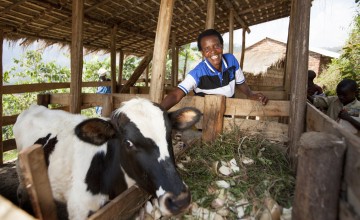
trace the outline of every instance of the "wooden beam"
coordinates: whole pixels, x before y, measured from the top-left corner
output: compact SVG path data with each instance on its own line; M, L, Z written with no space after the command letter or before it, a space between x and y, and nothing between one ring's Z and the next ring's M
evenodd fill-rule
M245 54L245 46L246 48L245 43L246 37L246 33L245 29L243 29L242 34L242 44L241 53L240 68L243 69L244 60Z
M224 127L223 125L224 130L230 130L234 129L234 126L238 127L241 131L245 131L250 134L255 134L253 135L261 134L261 136L267 139L272 140L278 141L284 143L288 141L287 133L288 135L288 125L286 124L270 121L253 120L237 118L224 118Z
M176 33L174 32L172 32L172 37L171 35L172 40L171 45L172 64L171 73L171 87L174 87L176 84L176 77L175 75L177 74L176 61L177 57L176 52Z
M309 42L310 9L311 5L311 0L292 0L290 21L291 25L289 30L290 42L287 55L286 72L291 75L290 117L289 126L289 145L290 157L296 165L297 143L305 129L305 114L307 97L306 96L307 74L308 64Z
M248 26L248 24L246 24L246 22L238 15L240 14L234 13L234 16L236 20L242 27L244 29L249 33L251 32ZM230 10L230 9L234 9L234 7L230 0L224 0L224 4L225 3L227 8Z
M81 109L81 83L82 79L83 57L83 29L84 7L84 0L78 0L72 2L72 30L71 53L71 71L70 94L70 113L80 113Z
M22 209L15 205L13 203L2 196L0 194L0 208L1 206L0 213L0 219L5 220L15 220L13 219L22 220L36 220L35 218Z
M2 140L3 142L2 135L2 129L3 123L2 125L3 117L3 106L2 102L3 90L3 43L4 35L2 30L0 30L0 129L0 165L4 164L3 163L3 147Z
M122 83L123 73L124 56L124 53L121 49L119 52L119 66L118 81L118 90L120 91Z
M149 64L146 68L145 81L145 87L148 87L149 81L149 72L150 66Z
M152 52L149 52L142 60L139 65L134 71L130 78L120 90L120 93L125 93L129 92L131 86L133 86L137 81L141 75L147 67L151 61L152 56Z
M19 154L19 162L22 175L23 175L24 187L26 186L27 191L30 197L33 209L37 218L42 219L48 219L55 220L57 219L56 208L51 189L50 183L48 177L43 150L41 145L36 144L30 147L23 149Z
M234 9L231 8L229 11L229 53L233 54L233 49L234 45L233 41L234 37Z
M178 83L179 71L179 47L177 47L179 46L175 47L175 85L176 87Z
M274 100L270 100L265 106L261 105L258 101L246 99L241 99L229 98L227 99L226 100L226 110L224 113L225 115L236 116L267 116L272 117L289 116L289 101Z
M117 27L115 24L111 31L110 51L111 72L111 93L116 93L116 39Z
M146 192L140 188L136 184L119 195L104 206L88 218L88 220L98 220L119 219L129 219L149 200L151 196Z
M158 20L155 41L154 46L152 70L151 78L152 76L152 81L149 93L150 97L153 102L160 103L163 98L164 88L165 75L166 65L166 57L168 48L170 31L174 4L175 0L161 0Z
M214 28L215 12L215 0L208 0L207 3L207 9L206 20L206 24L205 29L212 29Z

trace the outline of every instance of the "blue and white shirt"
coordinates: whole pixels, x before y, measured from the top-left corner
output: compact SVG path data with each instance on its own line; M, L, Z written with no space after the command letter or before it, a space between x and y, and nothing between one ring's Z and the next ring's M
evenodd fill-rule
M245 78L243 73L239 66L239 64L233 54L223 54L222 59L222 72L220 72L213 67L210 62L205 59L197 65L194 69L190 71L182 82L178 86L186 95L192 90L194 90L195 95L203 96L207 94L216 94L223 95L227 97L234 97L236 84L241 84L245 82Z

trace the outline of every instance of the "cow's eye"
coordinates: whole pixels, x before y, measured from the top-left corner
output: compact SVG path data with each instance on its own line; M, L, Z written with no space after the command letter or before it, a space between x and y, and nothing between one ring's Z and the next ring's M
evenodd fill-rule
M130 140L126 140L127 144L128 149L129 148L133 148L134 146L134 145Z

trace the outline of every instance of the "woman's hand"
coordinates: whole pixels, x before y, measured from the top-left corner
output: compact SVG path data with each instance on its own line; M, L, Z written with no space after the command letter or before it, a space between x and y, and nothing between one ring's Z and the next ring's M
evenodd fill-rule
M264 95L261 93L255 93L257 94L253 94L251 98L250 96L250 99L254 100L258 100L261 104L262 102L262 105L266 105L268 101L268 98Z

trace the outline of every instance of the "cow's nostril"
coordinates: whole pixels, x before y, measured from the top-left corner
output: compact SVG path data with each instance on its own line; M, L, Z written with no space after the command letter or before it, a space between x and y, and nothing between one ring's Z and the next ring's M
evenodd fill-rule
M191 201L191 197L189 192L181 193L181 194L177 196L172 195L167 197L165 200L165 204L167 208L171 213L176 215L189 207Z

